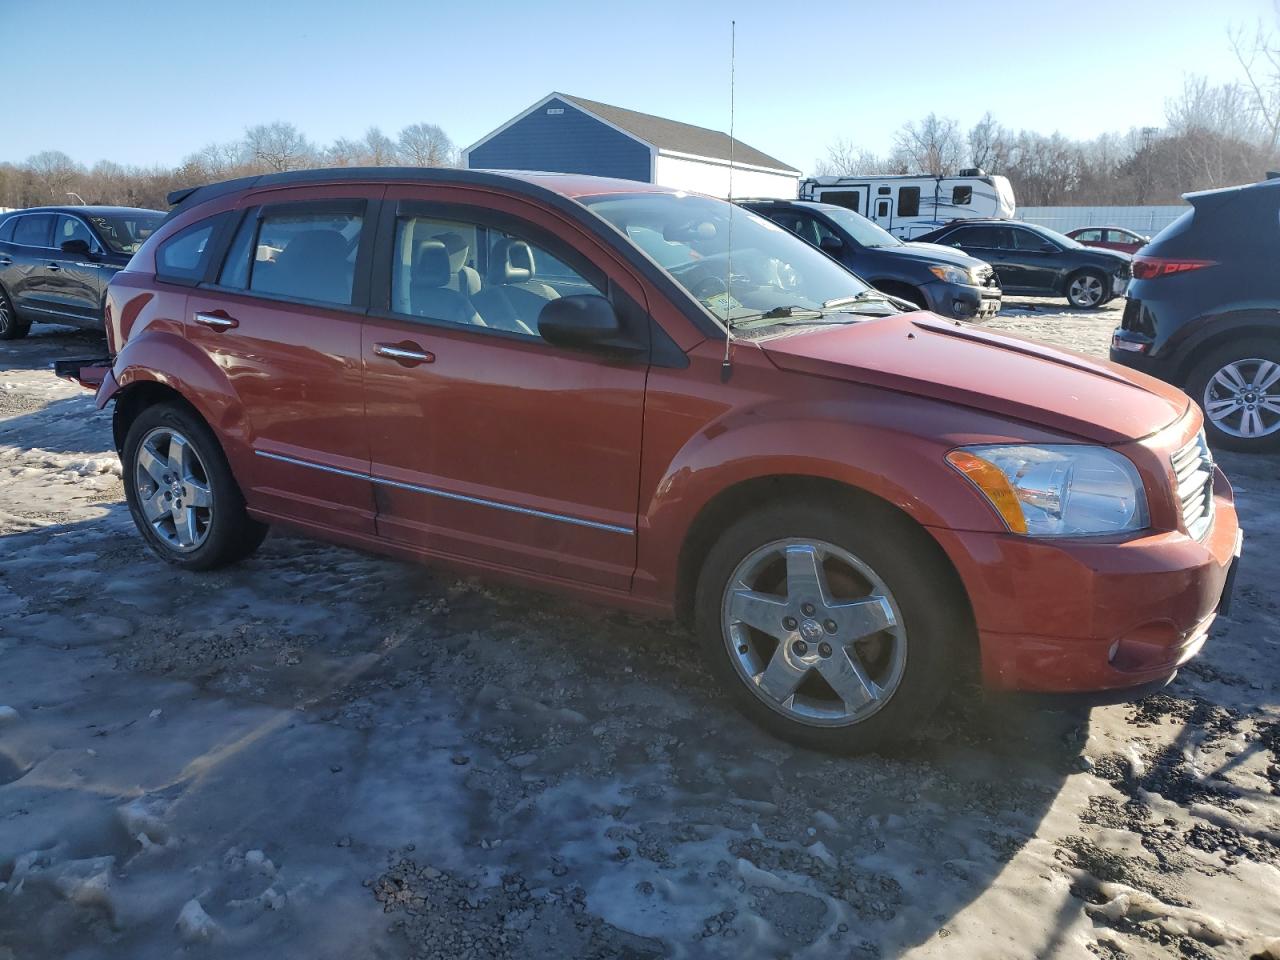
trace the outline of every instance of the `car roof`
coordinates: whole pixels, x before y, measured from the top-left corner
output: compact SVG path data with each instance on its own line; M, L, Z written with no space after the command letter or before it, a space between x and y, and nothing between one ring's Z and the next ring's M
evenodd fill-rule
M802 207L807 209L824 210L843 210L857 213L837 204L806 200L775 198L735 198L737 203L749 206L757 206L772 205Z
M643 193L670 194L685 193L678 189L645 182L568 173L520 170L482 170L388 166L384 167L355 167L311 169L259 175L212 183L174 191L167 197L175 209L238 191L296 184L412 182L501 186L531 185L573 200L588 196Z
M102 205L51 205L37 207L23 208L6 212L5 217L16 214L41 213L58 213L107 216L114 215L126 216L132 214L142 213L155 214L163 216L165 212L148 208Z
M1069 235L1089 230L1113 230L1122 231L1128 233L1138 233L1136 229L1121 226L1105 224L1103 225L1094 225L1075 228L1068 233Z

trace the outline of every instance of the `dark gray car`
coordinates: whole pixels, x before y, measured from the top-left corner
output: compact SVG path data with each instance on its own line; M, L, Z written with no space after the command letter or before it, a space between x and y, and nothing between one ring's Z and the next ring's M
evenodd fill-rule
M836 205L810 201L750 200L741 205L781 225L823 250L875 288L943 316L965 320L982 320L998 314L1002 298L1001 284L990 264L957 250L913 242L903 242L860 214Z
M103 330L103 304L107 283L165 217L164 212L137 208L96 206L69 206L20 209L0 216L0 339L15 339L25 336L33 322L62 323L95 330Z

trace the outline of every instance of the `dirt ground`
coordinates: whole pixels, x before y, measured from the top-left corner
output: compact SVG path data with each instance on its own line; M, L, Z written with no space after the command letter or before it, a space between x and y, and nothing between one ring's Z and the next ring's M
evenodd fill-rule
M125 506L106 413L94 413L89 396L48 373L52 359L94 352L93 337L39 325L28 340L0 346L0 960L204 957L264 958L711 957L1102 957L1280 958L1280 809L1280 470L1276 461L1222 454L1248 534L1234 607L1203 652L1166 691L1134 705L1067 711L959 690L921 740L886 754L840 760L775 742L737 716L698 665L690 638L675 628L274 533L254 559L230 571L188 575L160 563L142 547ZM1071 313L1044 301L1011 301L994 326L1102 354L1119 310Z

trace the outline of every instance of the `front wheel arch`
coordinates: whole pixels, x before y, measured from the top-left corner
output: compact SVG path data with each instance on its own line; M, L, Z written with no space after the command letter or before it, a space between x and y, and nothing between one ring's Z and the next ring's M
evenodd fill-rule
M702 507L689 527L681 547L678 561L676 591L676 617L686 625L692 624L697 584L706 557L720 536L743 516L765 505L782 501L836 503L849 512L875 517L894 527L936 561L945 581L938 588L954 592L968 612L970 626L974 623L972 608L963 581L951 560L925 527L895 505L872 493L831 479L807 476L775 475L742 480L720 492ZM977 665L976 647L970 660Z

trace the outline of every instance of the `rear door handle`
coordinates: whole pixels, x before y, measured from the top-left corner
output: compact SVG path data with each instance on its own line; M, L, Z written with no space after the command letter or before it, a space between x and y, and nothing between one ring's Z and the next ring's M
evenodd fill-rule
M54 262L50 262L47 266L47 269L52 272L58 272L62 269L58 263Z
M238 326L238 320L220 313L214 313L196 312L194 316L195 322L215 330L224 330L234 328Z
M394 344L380 343L374 348L377 355L393 359L407 366L434 362L435 355L414 344L400 345Z
M4 266L11 265L13 261L11 257L5 256L0 256L0 266Z

